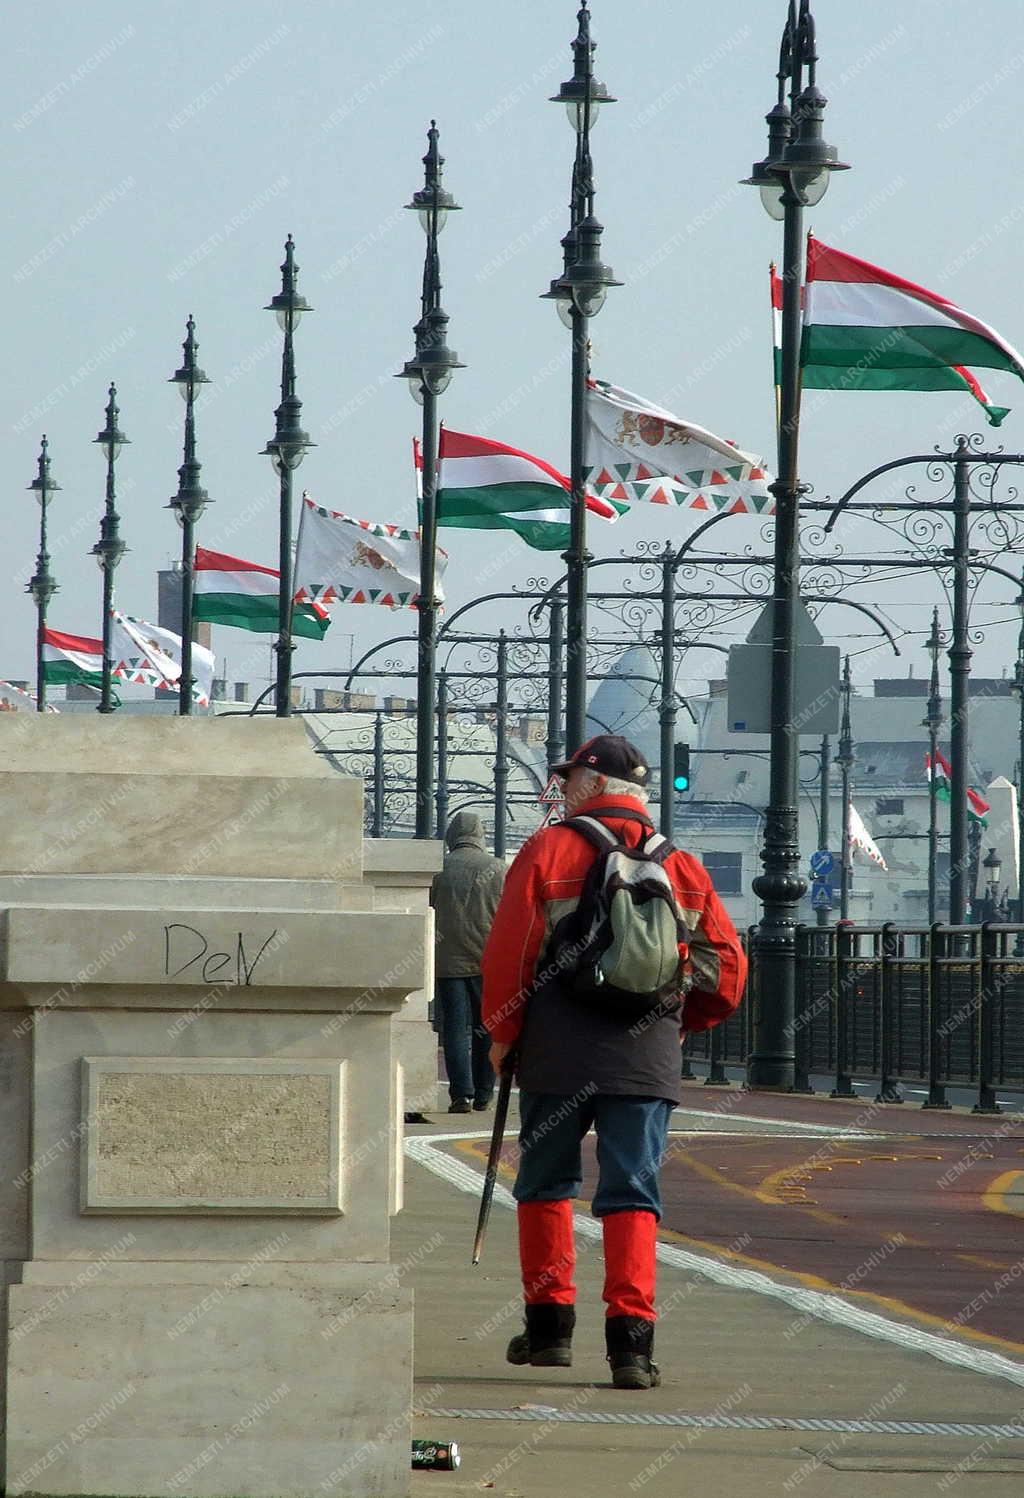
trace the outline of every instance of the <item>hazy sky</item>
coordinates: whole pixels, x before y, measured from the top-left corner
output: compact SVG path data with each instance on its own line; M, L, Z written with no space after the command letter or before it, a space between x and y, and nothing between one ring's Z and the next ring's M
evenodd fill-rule
M355 4L350 0L218 0L204 7L180 0L107 0L99 7L54 0L7 15L9 72L1 129L9 217L3 252L7 338L0 451L6 490L1 676L32 674L34 609L23 589L34 563L38 509L27 491L44 430L62 487L52 507L53 625L75 633L100 633L100 575L91 557L104 493L104 455L90 444L102 425L108 382L116 380L127 447L116 470L127 555L116 577L119 606L155 619L155 571L179 551L179 533L167 506L181 460L182 401L166 381L179 365L186 315L195 314L202 365L213 382L197 417L203 481L215 503L199 527L203 544L275 565L277 483L261 450L273 432L280 377L280 332L264 305L279 288L284 237L295 234L301 289L316 309L296 333L303 422L317 443L297 477L321 503L366 518L410 523L415 515L409 444L420 414L394 373L412 353L425 242L414 215L400 211L421 182L426 126L437 116L448 185L462 206L440 240L451 343L466 364L441 402L445 420L568 464L568 336L541 293L560 268L574 140L562 110L545 102L571 70L573 0ZM602 113L592 139L605 257L623 282L594 324L594 371L770 457L775 439L766 269L782 240L754 193L735 184L763 154L784 0L624 5L595 0L596 72L620 101ZM821 84L830 101L825 134L855 170L838 176L810 222L820 237L952 297L1024 347L1020 286L1024 201L1019 103L1024 62L1024 15L1018 0L990 0L981 8L945 0L817 0ZM952 395L831 394L816 399L804 422L802 473L820 495L839 493L867 467L984 427L980 409ZM448 532L450 603L525 581L557 574L557 559L487 533ZM898 662L876 651L857 657L857 678L926 670L922 639L937 584L929 578L857 590L911 635ZM351 648L415 629L415 615L354 606L339 611L325 645L300 644L299 668L347 666ZM986 583L975 609L987 639L976 645L975 670L996 675L1013 660L1017 625L1010 584ZM696 513L639 507L615 528L590 526L598 555L692 529ZM218 629L214 638L233 678L267 676L266 638ZM1024 448L1024 386L996 373L985 384L1013 412L993 441ZM767 551L757 521L737 520L717 533L723 546ZM848 537L850 551L880 551L890 543L866 526ZM853 616L833 608L823 622L840 644ZM693 655L686 676L720 672L720 657ZM488 628L518 621L508 605L476 616ZM869 646L857 622L849 648Z

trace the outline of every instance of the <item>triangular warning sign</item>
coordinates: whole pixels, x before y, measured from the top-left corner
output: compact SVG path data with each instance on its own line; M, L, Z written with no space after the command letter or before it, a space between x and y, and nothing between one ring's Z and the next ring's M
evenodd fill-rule
M538 799L542 804L559 805L564 801L564 795L562 782L557 775L552 774Z
M540 825L545 828L561 820L562 810L562 806L553 804L548 807Z

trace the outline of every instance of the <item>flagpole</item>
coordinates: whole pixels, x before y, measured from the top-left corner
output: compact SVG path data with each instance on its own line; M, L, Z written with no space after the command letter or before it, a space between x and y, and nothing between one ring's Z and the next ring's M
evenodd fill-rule
M938 848L937 807L938 803L936 773L939 731L942 721L942 713L938 661L941 644L938 622L938 609L934 607L931 634L926 646L931 655L931 676L926 718L923 722L929 733L929 775L928 780L929 802L928 863L928 922L931 927L937 920L937 862Z
M109 388L105 427L94 440L106 452L107 464L105 512L101 520L101 537L92 550L103 573L103 625L102 630L103 652L101 680L101 695L97 710L103 713L113 712L118 704L112 693L113 664L111 650L114 579L115 570L127 549L119 533L120 518L115 507L115 489L114 466L121 449L129 441L120 429L118 423L119 409L116 403L116 387L112 383Z
M179 686L179 715L191 715L193 710L192 644L195 545L194 528L209 502L209 497L199 483L200 465L196 458L194 400L196 387L208 383L208 378L196 363L195 324L191 314L187 321L187 335L183 347L184 359L182 367L168 381L177 385L185 401L184 449L177 494L168 502L182 530L181 571L181 652Z
M436 581L438 430L437 399L448 386L454 369L464 367L445 341L449 319L441 304L441 279L437 239L450 211L460 211L451 194L441 184L444 159L439 153L436 120L430 121L423 188L416 191L407 207L417 212L427 238L421 297L421 317L415 327L415 356L406 362L399 377L408 380L411 396L422 406L420 534L420 568L418 597L415 832L416 839L431 839L434 804L436 715Z
M585 455L586 388L589 375L589 322L602 308L608 287L620 284L600 258L603 227L594 215L595 192L590 144L591 126L600 106L616 102L603 84L594 79L589 10L585 0L578 12L578 33L573 42L574 72L551 101L565 105L577 137L570 196L570 228L563 240L563 271L543 296L554 301L572 336L570 444L570 542L563 558L567 566L566 591L565 750L572 754L586 738L587 664L587 568L591 558L586 546Z
M841 815L842 819L841 848L840 917L843 921L849 920L849 902L851 863L850 810L852 798L851 779L855 758L850 712L852 689L850 669L850 657L845 656L842 686L843 707L837 760L841 773Z
M951 763L949 921L952 926L965 923L968 895L969 855L967 828L967 772L969 717L969 678L971 655L968 630L969 580L969 451L966 437L959 436L953 460L954 480L953 507L953 592L952 639L948 655L950 663Z
M285 259L281 267L282 289L264 309L274 311L284 336L281 382L281 400L275 414L275 434L263 451L271 460L279 479L279 549L278 638L273 648L276 655L275 713L279 717L291 716L291 679L294 648L291 630L293 580L292 521L293 471L300 465L307 450L314 445L300 424L301 402L297 396L293 333L303 314L313 310L305 298L295 290L299 268L294 259L294 241L289 233L285 247Z
M770 303L773 355L773 384L775 404L776 430L776 462L777 468L781 426L781 388L778 368L781 355L781 350L776 334L775 286L777 270L776 264L773 260L770 264Z
M47 438L44 433L41 442L37 476L28 487L35 494L40 506L39 548L35 573L26 586L36 605L37 617L36 646L36 711L46 711L46 691L44 647L48 603L59 588L50 570L50 558L47 541L47 514L50 495L60 491L61 486L51 477Z

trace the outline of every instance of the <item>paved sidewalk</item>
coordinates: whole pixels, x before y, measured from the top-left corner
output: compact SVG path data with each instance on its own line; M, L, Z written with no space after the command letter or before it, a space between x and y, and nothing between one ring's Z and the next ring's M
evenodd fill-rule
M521 1323L514 1217L499 1186L481 1266L469 1264L480 1182L479 1138L489 1131L492 1114L463 1119L438 1112L436 1122L407 1130L405 1210L395 1219L392 1258L416 1293L415 1436L459 1441L463 1460L459 1471L414 1473L414 1494L492 1493L495 1498L630 1498L712 1494L727 1498L806 1494L821 1498L898 1498L956 1491L968 1498L1016 1498L1024 1489L1024 1361L993 1353L991 1366L1005 1375L952 1366L914 1347L919 1329L888 1318L884 1340L807 1313L834 1297L815 1296L782 1271L738 1280L733 1268L715 1282L668 1242L669 1263L660 1264L657 1354L664 1380L658 1391L614 1391L603 1356L600 1241L583 1222L578 1232L578 1322L572 1370L516 1369L504 1361L504 1345ZM792 1098L759 1096L744 1110L778 1120L808 1116ZM714 1238L715 1223L702 1222L698 1237ZM838 1125L850 1122L841 1109L830 1115Z

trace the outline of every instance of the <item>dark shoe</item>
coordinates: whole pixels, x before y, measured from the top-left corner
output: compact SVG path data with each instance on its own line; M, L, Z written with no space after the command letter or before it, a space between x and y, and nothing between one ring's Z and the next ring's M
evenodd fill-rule
M448 1110L448 1114L467 1114L471 1112L472 1106L469 1098L456 1098L450 1104Z
M487 1098L474 1100L473 1105L473 1111L481 1112L486 1111L491 1105L492 1099L489 1095Z
M610 1364L614 1387L622 1389L648 1389L660 1385L660 1372L652 1360L654 1333L654 1321L634 1316L614 1316L607 1318L605 1324L607 1359Z
M572 1363L571 1342L575 1321L575 1306L555 1303L541 1303L524 1306L526 1331L510 1339L506 1353L507 1361L517 1365L529 1364L536 1367L570 1367Z

